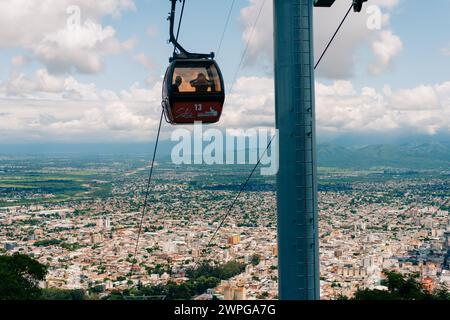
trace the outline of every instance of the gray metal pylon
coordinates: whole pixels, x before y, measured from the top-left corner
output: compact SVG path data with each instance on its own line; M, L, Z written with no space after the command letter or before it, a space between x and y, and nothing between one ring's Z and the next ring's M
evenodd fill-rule
M279 283L279 298L283 300L318 300L320 296L318 229L316 144L315 121L313 31L313 0L274 0L275 81L276 111L276 125L279 130L279 156L280 168L277 179Z

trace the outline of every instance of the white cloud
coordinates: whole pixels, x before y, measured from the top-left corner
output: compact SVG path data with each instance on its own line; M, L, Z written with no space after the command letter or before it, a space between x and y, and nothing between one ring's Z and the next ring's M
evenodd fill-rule
M151 25L153 26L148 27L147 31L147 35L151 38L153 38L157 36L159 32L159 29L155 26Z
M20 141L24 142L41 141L78 142L107 142L130 141L148 141L154 139L158 125L160 110L160 91L161 83L156 83L152 89L141 88L136 84L128 90L122 92L120 96L112 92L101 90L92 84L81 84L72 77L64 78L51 78L52 76L43 74L40 79L38 75L28 78L22 75L20 79L28 84L28 93L24 96L13 95L14 91L10 91L10 96L5 95L5 86L0 86L0 142Z
M393 91L388 86L381 92L369 87L363 88L359 91L354 89L353 94L345 95L335 88L335 94L329 94L330 87L336 88L336 83L330 86L317 85L317 107L318 127L322 132L357 133L386 133L398 131L426 134L434 134L440 131L450 134L450 91L442 88L448 88L448 83L429 86L421 85L414 88Z
M160 115L161 81L157 81L149 89L136 82L129 89L117 93L98 89L94 84L81 83L72 77L53 76L44 70L40 70L31 76L16 74L8 81L0 84L0 141L13 141L33 139L44 141L52 140L113 142L120 141L146 141L154 139ZM387 86L381 90L371 87L356 88L350 81L335 81L329 84L317 82L316 87L316 107L318 131L319 135L336 134L370 134L407 132L427 134L450 133L450 82L393 90ZM233 94L228 96L222 119L217 128L227 128L270 127L274 126L274 93L273 79L269 77L243 77L237 80ZM169 137L170 126L164 126L163 137Z
M133 56L134 61L145 67L147 69L153 69L155 65L145 53L140 53Z
M134 2L130 0L104 0L100 1L82 0L50 0L46 1L24 0L2 0L0 3L0 47L5 47L28 46L41 40L48 34L64 28L69 16L66 11L69 6L75 5L80 7L82 21L90 20L97 21L102 17L107 15L119 17L121 13L126 10L135 10Z
M249 0L250 4L242 9L240 13L240 19L244 29L242 36L242 40L245 44L249 43L247 55L248 55L247 63L254 63L273 59L273 34L272 1L265 1L264 7L261 7L263 4L263 0ZM255 21L261 9L262 8L261 14L259 18L258 23L255 28Z
M378 5L378 6L390 8L394 7L398 5L400 0L371 0L370 3L371 4Z
M2 0L0 4L0 48L21 46L46 66L30 75L13 71L8 79L0 83L0 141L38 140L91 141L135 141L152 140L156 132L161 108L161 78L152 77L146 84L134 83L129 89L118 92L100 89L93 83L82 83L73 76L62 75L71 71L94 73L102 70L104 56L132 49L136 40L118 41L114 28L101 25L101 18L107 15L118 17L125 10L133 10L134 4L129 0L109 0L99 1L77 0L40 1L30 0ZM357 88L347 79L351 76L358 58L357 51L365 46L373 52L374 61L369 62L369 70L375 74L383 73L391 67L393 60L402 50L402 40L388 28L390 11L398 5L398 0L373 0L371 4L379 4L387 13L383 17L383 31L370 31L366 26L367 15L352 14L318 71L318 75L339 80L327 84L318 82L316 86L318 132L323 133L380 133L404 131L432 134L439 132L450 132L450 82L394 90L386 85L382 90L372 87ZM234 85L234 93L228 96L222 119L218 128L269 127L274 125L274 86L272 77L241 77ZM272 58L272 1L267 0L248 52L248 63L270 62ZM334 31L340 18L348 7L347 1L338 1L333 9L316 9L316 54L320 53ZM241 19L244 28L243 41L248 39L262 0L249 0L251 4L241 11ZM76 31L66 28L66 9L69 4L80 4L83 24ZM131 57L146 68L153 68L152 60L142 52ZM27 55L14 56L11 62L16 68L22 66L31 58ZM155 36L155 30L149 28L149 36ZM165 133L172 128L167 125Z
M233 93L227 97L225 108L223 114L223 120L221 124L225 127L252 127L265 126L269 127L274 125L274 84L272 78L264 77L243 77L238 79L233 88Z
M16 55L18 56L14 56L11 60L11 64L16 67L20 67L24 65L28 62L28 57L27 57L23 55Z
M64 79L51 75L44 69L38 69L31 78L23 73L12 73L11 77L6 81L0 84L0 93L2 93L6 96L13 96L20 97L33 96L39 93L54 93L59 92L64 89Z
M390 98L393 108L400 110L407 110L416 111L425 110L436 109L440 108L440 101L437 90L440 86L429 86L421 85L417 87L412 89L406 89L400 90L388 96Z
M450 56L450 45L449 45L445 47L444 46L441 50L441 52L444 56L448 56L446 57Z
M102 59L104 55L117 53L130 48L133 44L131 40L121 43L115 38L115 30L109 26L103 27L100 23L102 17L107 16L119 17L124 10L135 10L134 2L130 0L105 0L101 1L79 0L60 0L46 1L24 0L2 0L0 4L0 48L21 47L28 50L48 67L50 71L63 72L74 70L85 73L99 72L102 68ZM71 31L67 26L68 15L67 8L73 5L79 6L81 14L81 27Z
M384 31L379 34L379 38L372 43L372 50L376 58L376 61L370 65L370 72L375 75L381 74L388 69L391 64L392 59L396 56L401 52L403 47L402 42L399 37L395 35L390 31Z
M32 49L38 59L42 61L48 68L51 72L60 73L66 73L75 70L82 73L96 73L102 70L103 66L102 58L104 55L117 53L129 48L129 43L119 43L115 38L115 30L111 27L102 28L104 27L91 21L86 21L83 25L72 30L68 28L62 29L52 34L45 36L37 45L33 45Z
M71 76L67 77L51 75L46 69L39 69L33 75L28 76L23 73L12 73L9 79L0 84L0 94L9 99L42 99L59 101L64 99L71 100L97 100L101 99L112 100L117 99L117 95L114 92L105 90L98 90L93 83L87 84L81 83Z
M328 52L317 71L318 76L334 79L343 79L350 78L353 74L355 66L358 61L357 51L361 48L369 46L373 43L378 43L372 47L376 61L372 64L378 73L387 70L393 58L400 53L401 45L400 38L387 29L390 17L389 13L382 14L381 21L382 31L368 29L367 24L368 16L365 10L366 6L360 14L351 13ZM272 20L273 10L272 1L266 1L257 27L252 31L255 20L264 0L249 0L249 5L241 10L241 20L244 28L242 39L246 44L252 34L248 52L247 63L260 63L265 65L273 60L273 24ZM314 38L316 60L325 47L348 8L349 4L347 1L336 1L332 8L315 8L314 15L315 40ZM373 0L370 5L376 5L388 12L398 6L399 0ZM390 41L386 47L382 47L381 43L386 40ZM391 32L381 36L382 32Z
M319 134L342 134L346 133L357 134L409 132L425 134L434 134L438 132L450 133L450 82L433 85L422 85L412 88L397 90L393 91L390 87L385 87L382 91L372 87L365 87L358 89L349 81L335 81L330 84L316 82L316 109L318 130ZM228 97L221 124L226 127L245 127L274 126L274 107L273 78L243 77L236 83L234 93Z

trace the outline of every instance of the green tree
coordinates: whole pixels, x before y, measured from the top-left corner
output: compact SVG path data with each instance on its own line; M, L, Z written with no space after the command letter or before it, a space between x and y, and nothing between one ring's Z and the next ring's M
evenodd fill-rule
M75 290L71 290L49 289L45 289L43 290L42 291L42 295L40 299L45 300L84 300L86 299L86 295L84 290L79 289Z
M58 244L62 243L62 240L56 239L52 239L50 240L46 240L36 241L34 244L34 246L39 247L46 247L54 245L58 245Z
M202 294L208 289L216 287L221 282L219 281L228 279L245 271L245 264L234 261L233 261L220 265L215 265L205 262L195 268L187 270L187 275L190 279L187 281L178 285L174 282L170 282L166 285L161 285L145 287L129 290L112 292L108 299L115 300L121 300L135 296L140 297L144 296L149 297L164 296L169 300L186 300L191 299L196 295ZM158 266L151 271L159 270Z
M192 298L192 284L188 282L178 285L175 283L169 282L167 285L167 292L168 290L167 299L170 300L188 300Z
M39 281L43 281L47 273L47 267L41 264L37 261L25 255L19 254L15 254L12 256L0 256L0 300L28 300L39 299L42 293L38 285Z
M208 289L214 288L220 283L220 279L214 277L210 277L202 276L195 280L195 292L196 294L200 294L204 293Z
M260 263L261 259L260 255L256 254L253 254L251 258L251 262L253 266L257 266Z
M406 277L396 272L383 271L387 278L380 283L388 288L388 290L381 290L359 289L355 294L353 300L450 300L450 294L445 290L438 290L432 293L431 293L424 289L418 279L418 274L410 275Z

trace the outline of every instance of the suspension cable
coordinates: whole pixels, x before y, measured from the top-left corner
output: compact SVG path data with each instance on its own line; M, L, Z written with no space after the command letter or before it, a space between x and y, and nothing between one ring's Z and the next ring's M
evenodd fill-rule
M139 243L141 235L145 216L148 202L148 198L150 190L150 187L152 179L154 167L161 130L164 114L164 110L162 110L160 118L156 140L148 179L147 184L146 191L143 204L143 208L140 220L138 234L134 253L132 263L130 275L131 274L132 276L134 267L137 261L136 259L139 246ZM183 0L182 10L181 11L177 31L176 40L178 41L179 36L180 32L184 13L185 5L186 0ZM174 49L173 53L175 54L176 48L174 45Z
M221 49L226 32L227 31L231 16L235 4L235 0L233 0L230 8L228 14L224 28L220 39L218 48L216 53L216 57L218 57L221 50Z
M271 137L271 138L266 148L262 154L261 155L256 164L253 168L250 174L247 178L245 182L241 185L239 192L231 204L228 208L218 227L217 227L215 231L208 242L207 247L209 247L212 243L212 242L217 235L219 231L223 226L226 220L230 214L231 214L232 210L247 186L255 172L258 167L262 161L263 158L269 149L273 141L276 136L276 134ZM200 258L202 258L203 254L201 254Z
M230 88L229 95L232 93L233 89L241 68L248 51L251 40L252 41L257 24L261 16L261 14L266 2L266 0L264 0L260 8L257 16L254 23L250 34L248 39L247 40L245 48L243 52L242 53L239 64L237 68Z
M331 39L328 43L320 57L316 64L314 69L316 69L319 64L328 50L342 26L344 22L345 22L353 7L353 2L350 7L334 33Z
M131 268L131 275L133 274L133 270L137 260L136 259L139 246L139 243L142 231L143 224L148 202L148 200L154 167L156 156L159 141L163 119L164 110L161 114L155 145L153 156L150 169L146 190L141 217L140 220L138 234Z

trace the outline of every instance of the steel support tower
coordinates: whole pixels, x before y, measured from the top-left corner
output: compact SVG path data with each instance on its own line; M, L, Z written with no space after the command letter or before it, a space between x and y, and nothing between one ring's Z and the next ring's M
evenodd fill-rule
M280 167L277 179L279 283L279 300L318 300L320 296L318 231L316 142L313 38L313 0L274 0L275 84L276 126L279 131L279 159Z

